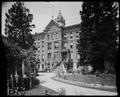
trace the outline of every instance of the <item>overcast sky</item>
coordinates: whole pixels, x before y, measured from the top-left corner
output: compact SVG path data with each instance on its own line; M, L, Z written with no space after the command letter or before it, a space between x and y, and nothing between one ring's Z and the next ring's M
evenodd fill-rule
M35 24L35 27L32 32L34 34L35 32L39 33L43 31L47 25L51 20L52 19L52 15L54 15L54 19L56 18L59 12L60 9L63 16L64 20L65 18L66 26L67 26L80 23L81 21L79 11L81 10L81 6L82 2L24 2L26 8L29 8L31 14L33 14L33 22L31 23ZM2 4L2 34L4 33L5 23L5 13L9 11L7 10L12 7L10 6L15 2L5 2L3 3Z

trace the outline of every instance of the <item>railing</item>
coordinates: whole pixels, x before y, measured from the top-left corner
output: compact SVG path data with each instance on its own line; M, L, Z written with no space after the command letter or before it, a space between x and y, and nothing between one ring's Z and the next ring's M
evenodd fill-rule
M59 65L60 67L60 63L61 64L63 60L62 60L52 68L52 71L56 69Z

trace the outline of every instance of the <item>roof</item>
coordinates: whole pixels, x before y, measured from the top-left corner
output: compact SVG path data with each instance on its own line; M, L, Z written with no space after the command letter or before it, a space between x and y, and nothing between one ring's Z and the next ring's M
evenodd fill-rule
M33 36L34 39L40 38L43 39L45 34L44 32L39 32L41 33L35 33Z
M73 24L75 25L70 25L63 28L69 28L73 27L80 26L80 24Z
M55 24L58 28L59 26L60 25L53 20L51 20L47 26L46 25L45 30L47 30L51 27L50 26L54 24L54 26Z
M67 26L63 28L63 32L70 32L79 31L80 29L80 24L77 24L73 25Z
M60 20L64 20L64 19L60 10L59 11L58 15L56 19L57 21Z

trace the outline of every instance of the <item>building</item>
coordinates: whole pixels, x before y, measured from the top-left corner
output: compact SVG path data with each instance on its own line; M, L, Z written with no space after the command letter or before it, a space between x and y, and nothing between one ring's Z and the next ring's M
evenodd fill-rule
M73 70L76 70L77 68L78 59L80 58L78 54L78 51L76 45L77 47L79 36L80 28L80 24L73 25L69 26L65 26L65 20L62 15L60 11L59 12L59 13L56 19L54 20L52 19L45 28L45 30L41 33L36 33L34 36L36 47L38 48L36 52L38 58L40 59L39 68L40 71L45 69L49 67L51 69L57 64L61 62L67 55L68 49L70 52L70 56L73 61Z

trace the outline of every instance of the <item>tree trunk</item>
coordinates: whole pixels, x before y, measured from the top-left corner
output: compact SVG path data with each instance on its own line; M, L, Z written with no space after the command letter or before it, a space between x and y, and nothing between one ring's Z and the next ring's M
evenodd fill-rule
M22 76L24 79L24 61L22 57Z
M108 73L115 73L115 70L114 63L111 62L106 59L105 61L104 59L104 68L107 74Z

